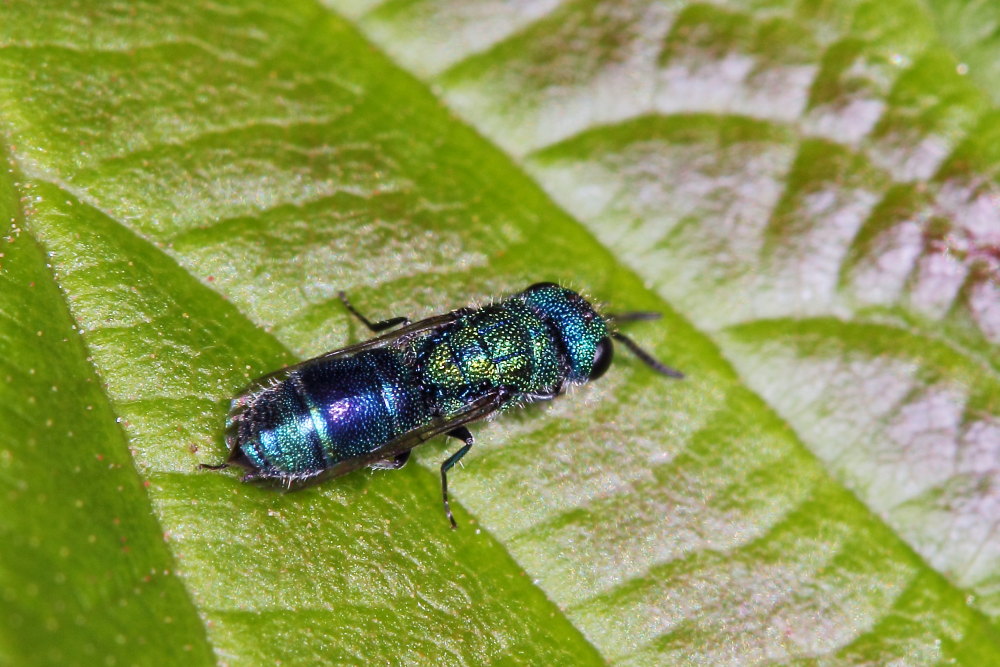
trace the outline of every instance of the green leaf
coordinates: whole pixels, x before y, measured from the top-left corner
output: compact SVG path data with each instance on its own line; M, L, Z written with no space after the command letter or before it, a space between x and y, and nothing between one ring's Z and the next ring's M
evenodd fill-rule
M474 663L509 661L539 664L820 662L1000 663L1000 127L987 8L972 21L958 2L763 3L336 1L326 7L304 2L132 6L19 1L4 7L0 35L0 122L9 169L0 179L0 205L10 225L0 247L0 468L7 503L0 514L0 663ZM660 310L664 319L631 327L630 335L689 377L670 383L621 353L606 378L542 408L532 407L476 429L477 445L450 481L462 530L451 532L441 512L437 468L452 446L438 441L417 450L418 464L393 473L359 473L288 495L240 484L236 477L196 469L226 455L222 434L229 398L255 376L365 336L335 298L341 288L371 317L425 316L511 292L539 280L561 280L618 310Z

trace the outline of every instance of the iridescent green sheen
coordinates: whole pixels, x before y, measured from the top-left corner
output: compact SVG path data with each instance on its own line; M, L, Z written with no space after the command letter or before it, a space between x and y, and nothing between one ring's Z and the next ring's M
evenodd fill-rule
M451 415L466 405L470 396L495 388L508 388L512 395L501 407L505 408L531 394L549 394L558 390L563 379L557 343L550 328L540 314L515 298L463 316L451 327L428 340L423 354L422 379L432 392L443 415Z
M524 303L541 315L549 325L556 345L561 345L568 365L567 381L574 383L584 383L590 379L599 346L610 334L607 322L587 301L574 292L556 285L546 286L522 292Z

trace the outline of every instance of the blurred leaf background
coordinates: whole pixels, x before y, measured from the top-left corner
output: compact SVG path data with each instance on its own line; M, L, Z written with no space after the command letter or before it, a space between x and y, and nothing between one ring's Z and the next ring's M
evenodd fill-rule
M538 664L995 664L1000 656L1000 5L956 0L675 2L566 0L362 0L190 3L13 0L0 5L0 211L0 663L13 664L533 663ZM288 495L195 469L225 456L222 428L230 396L259 374L365 336L335 298L341 288L371 317L422 317L520 289L539 280L560 280L617 309L658 309L665 318L631 327L632 336L689 377L668 383L622 353L600 383L476 429L479 443L452 478L461 530L450 532L440 508L436 469L452 445L432 442L401 472L354 475Z

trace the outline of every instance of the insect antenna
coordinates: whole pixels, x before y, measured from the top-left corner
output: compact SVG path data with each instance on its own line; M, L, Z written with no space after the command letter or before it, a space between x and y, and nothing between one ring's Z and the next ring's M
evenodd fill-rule
M617 323L623 322L642 321L647 321L659 319L663 316L661 313L653 311L636 311L632 312L613 314L608 314L607 319Z
M672 378L681 379L685 377L683 373L665 365L660 362L629 338L619 332L614 332L611 336L623 344L644 363L655 371Z
M230 467L230 463L211 464L207 464L203 463L198 465L200 469L211 470L221 470Z
M656 359L632 340L619 332L612 332L612 337L623 344L644 363L655 371L669 377L682 379L686 376L681 372L665 365ZM615 323L638 321L645 321L658 319L662 316L659 312L645 311L631 312L607 315L608 320Z

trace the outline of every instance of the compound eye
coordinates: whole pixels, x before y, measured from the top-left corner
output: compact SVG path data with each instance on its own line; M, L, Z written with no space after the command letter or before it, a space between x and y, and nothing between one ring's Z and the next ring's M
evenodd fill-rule
M604 337L598 344L595 354L591 372L589 378L590 382L604 375L610 366L613 358L614 351L612 342L609 337Z

